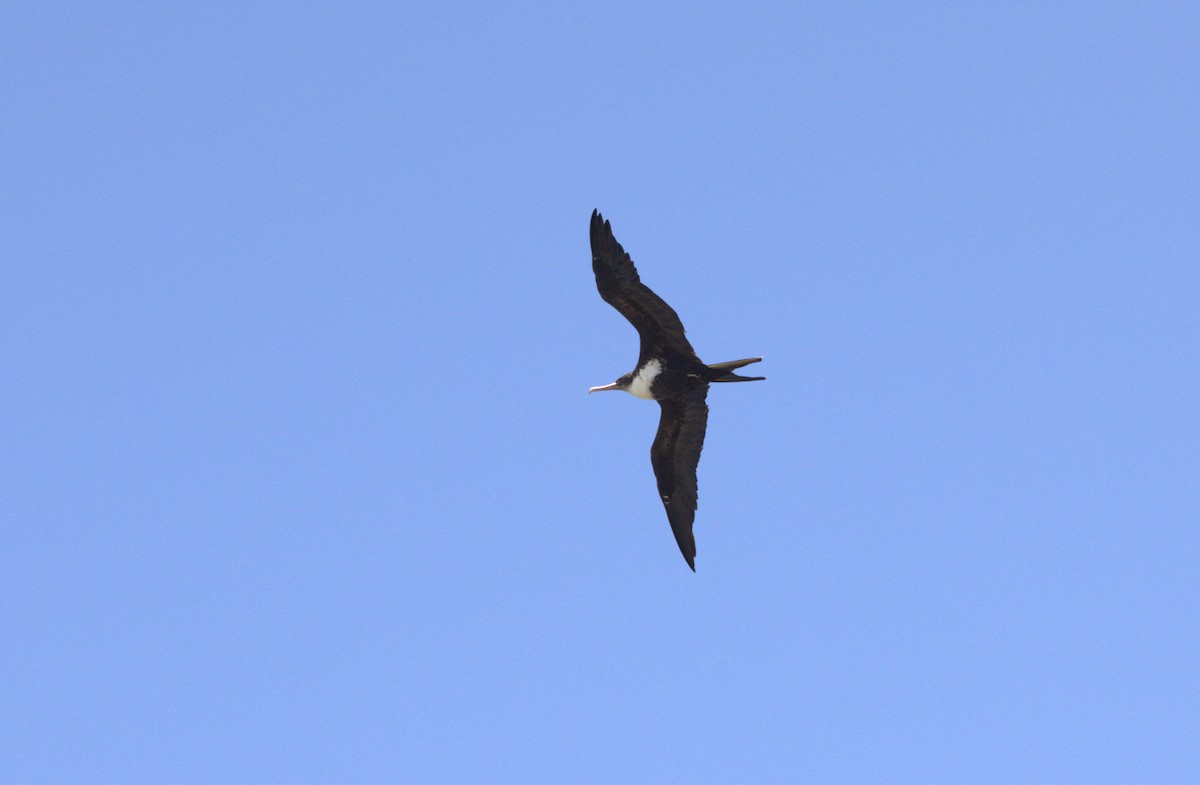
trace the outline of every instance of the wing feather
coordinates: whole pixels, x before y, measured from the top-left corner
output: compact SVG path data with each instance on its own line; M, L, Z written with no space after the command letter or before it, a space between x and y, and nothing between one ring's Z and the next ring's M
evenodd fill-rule
M613 235L610 223L603 218L598 211L594 211L591 219L590 238L597 287L601 297L629 320L638 331L641 339L641 354L639 365L647 358L667 349L695 358L695 352L686 337L683 325L675 311L649 288L643 284L631 259Z
M651 451L651 458L660 496L665 508L673 532L684 558L693 570L696 547L692 529L698 500L696 472L705 435L708 412L706 401L707 384L691 389L679 396L659 401L662 410L659 427Z

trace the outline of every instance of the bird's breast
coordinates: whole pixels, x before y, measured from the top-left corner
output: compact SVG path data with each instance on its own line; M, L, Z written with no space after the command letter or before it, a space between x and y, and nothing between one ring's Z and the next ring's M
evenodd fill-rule
M637 370L629 386L628 391L637 397L653 401L652 384L661 372L662 368L661 362L657 359L652 359Z

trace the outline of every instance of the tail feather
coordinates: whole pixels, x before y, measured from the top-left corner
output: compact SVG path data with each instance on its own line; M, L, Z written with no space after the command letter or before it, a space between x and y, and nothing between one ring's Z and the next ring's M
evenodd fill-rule
M765 380L766 377L746 377L731 372L737 369L747 365L761 361L761 357L751 358L714 364L707 366L713 371L718 373L711 381L716 382L735 382Z

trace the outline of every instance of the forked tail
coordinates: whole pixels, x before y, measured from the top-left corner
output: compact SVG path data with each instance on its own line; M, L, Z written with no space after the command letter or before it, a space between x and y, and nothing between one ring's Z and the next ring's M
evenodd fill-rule
M712 382L739 382L763 380L767 377L746 377L733 373L733 371L744 366L761 361L761 357L745 359L709 365L709 369L715 373Z

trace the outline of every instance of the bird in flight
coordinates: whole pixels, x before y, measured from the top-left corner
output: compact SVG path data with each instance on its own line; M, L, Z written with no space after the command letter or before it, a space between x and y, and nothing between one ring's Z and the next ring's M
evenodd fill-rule
M590 240L596 284L602 298L630 321L640 335L640 353L635 370L622 376L611 384L589 388L589 392L622 390L640 398L657 401L661 408L660 424L651 449L651 460L660 496L676 540L685 560L694 572L696 548L692 529L697 505L696 471L705 435L708 411L706 397L710 383L757 381L766 378L740 376L733 371L762 359L758 357L709 365L698 359L676 312L642 282L631 259L613 235L610 223L597 210L591 215Z

